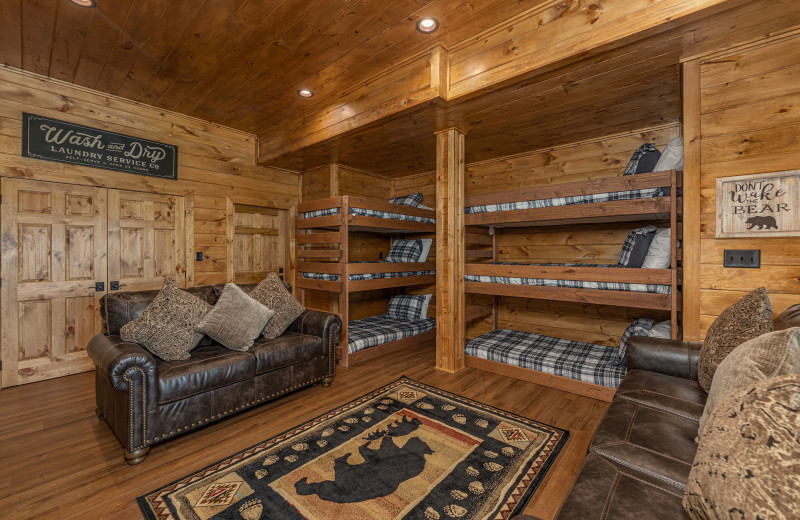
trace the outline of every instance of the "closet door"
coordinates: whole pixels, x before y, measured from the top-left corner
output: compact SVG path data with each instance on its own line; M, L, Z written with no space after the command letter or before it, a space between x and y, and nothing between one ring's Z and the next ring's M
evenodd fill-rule
M264 279L269 272L276 272L282 277L286 252L286 236L281 231L286 227L287 211L271 208L239 204L234 204L229 216L233 221L228 233L233 235L229 239L230 249L226 255L229 259L228 270L228 280L241 284L258 283Z
M106 189L46 182L3 178L2 182L2 245L0 249L2 290L2 387L10 386L91 370L92 364L85 352L89 339L101 330L99 299L107 290L106 243L107 238Z
M185 287L185 224L184 197L116 190L108 190L108 262L109 290L137 291L161 288L164 278L174 278L180 287Z

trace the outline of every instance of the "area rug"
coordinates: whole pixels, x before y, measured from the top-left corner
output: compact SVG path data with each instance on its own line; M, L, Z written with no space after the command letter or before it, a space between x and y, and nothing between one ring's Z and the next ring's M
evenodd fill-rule
M137 499L143 513L149 520L274 519L339 520L440 519L456 518L476 520L506 519L522 510L568 438L568 432L485 405L403 377L392 383L292 429Z

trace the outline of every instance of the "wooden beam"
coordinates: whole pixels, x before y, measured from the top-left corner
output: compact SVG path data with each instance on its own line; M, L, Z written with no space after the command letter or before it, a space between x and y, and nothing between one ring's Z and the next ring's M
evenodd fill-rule
M464 150L465 144L465 134L458 129L452 128L436 134L436 151L437 157L436 180L437 208L436 239L436 314L437 324L436 347L437 368L450 372L455 372L464 368L465 316L464 275L465 251L464 247L465 231L463 210L465 162Z
M683 97L684 151L683 207L683 338L688 341L701 341L700 290L701 248L701 102L700 77L700 60L694 60L683 64Z

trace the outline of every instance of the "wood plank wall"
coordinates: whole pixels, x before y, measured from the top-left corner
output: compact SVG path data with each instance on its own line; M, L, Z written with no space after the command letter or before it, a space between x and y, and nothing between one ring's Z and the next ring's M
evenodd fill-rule
M696 85L688 86L699 92L700 113L699 174L701 204L699 244L686 244L700 249L699 283L687 297L699 300L699 315L685 316L688 330L694 331L690 339L701 339L720 312L752 289L766 286L776 314L800 300L800 237L719 239L715 237L716 215L716 178L797 169L800 162L800 110L797 101L800 95L800 83L796 79L800 71L800 36L795 35L700 60ZM732 269L723 267L724 249L761 249L761 269ZM687 68L697 64L687 63Z
M0 67L0 175L4 176L187 196L187 206L195 214L189 225L195 239L188 245L189 268L187 285L201 285L226 282L228 259L226 255L226 197L234 202L290 210L299 200L299 175L293 172L256 165L256 139L254 135L144 105L11 68ZM99 169L23 158L20 154L23 111L176 145L180 148L178 180L174 181ZM196 252L204 252L204 261L192 261ZM292 280L293 271L287 271L288 280Z

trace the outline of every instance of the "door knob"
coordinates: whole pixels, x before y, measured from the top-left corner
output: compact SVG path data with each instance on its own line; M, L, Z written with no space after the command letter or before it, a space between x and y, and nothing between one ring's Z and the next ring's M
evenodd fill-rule
M104 282L96 282L95 285L95 291L98 292L102 292L105 290L105 286Z

